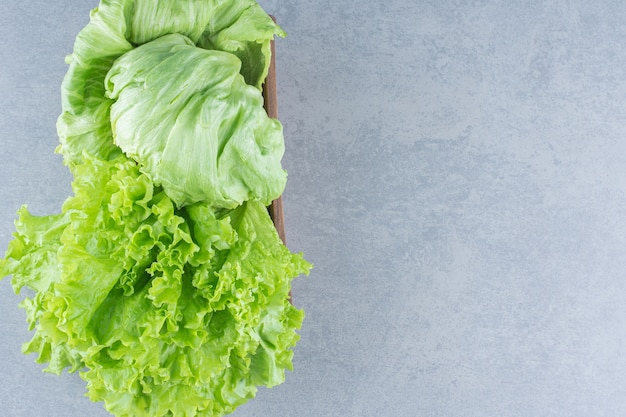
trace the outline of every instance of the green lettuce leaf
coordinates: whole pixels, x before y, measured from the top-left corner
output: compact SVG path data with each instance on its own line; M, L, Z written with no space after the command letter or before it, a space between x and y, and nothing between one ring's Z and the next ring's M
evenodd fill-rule
M236 407L254 396L259 385L273 386L283 381L285 369L289 369L304 314L289 302L290 285L293 277L308 273L310 266L299 254L292 254L281 242L264 205L255 201L245 203L232 210L218 210L202 202L179 210L160 187L156 187L132 160L122 156L109 161L83 155L88 164L73 183L74 196L65 201L61 215L34 217L24 208L20 210L15 236L0 267L2 274L12 274L16 293L25 287L35 292L22 303L35 334L23 350L39 354L39 362L49 362L48 372L83 370L80 375L88 382L88 396L95 401L103 400L108 410L118 416L219 416L233 411Z
M268 71L270 60L270 41L276 36L285 36L284 32L254 0L101 0L99 6L91 12L90 21L77 36L72 54L66 58L69 68L62 85L62 113L57 122L57 130L61 141L56 151L64 155L64 161L71 169L82 162L83 151L104 159L116 157L121 151L113 144L108 114L112 101L104 95L104 80L114 61L128 51L165 35L177 33L186 36L200 48L221 50L233 53L241 60L241 71L247 82L260 90Z
M105 80L107 96L114 101L110 113L114 142L129 156L137 161L180 207L205 200L217 207L233 208L248 200L258 200L267 205L282 194L286 181L286 174L281 165L284 148L281 124L276 120L268 117L263 107L263 98L260 91L246 83L239 73L241 62L234 54L197 48L189 38L178 34L164 36L126 53L114 63Z

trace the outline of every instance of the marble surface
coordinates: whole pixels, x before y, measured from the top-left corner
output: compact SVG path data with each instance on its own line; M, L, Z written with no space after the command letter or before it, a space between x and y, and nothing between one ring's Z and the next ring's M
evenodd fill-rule
M526 417L530 416L591 417L626 415L626 47L626 12L621 1L542 1L524 2L480 1L337 1L263 0L260 4L280 22L289 36L277 42L279 117L284 125L287 144L284 164L290 176L284 198L287 238L291 250L302 251L316 266L310 276L294 282L294 303L308 313L295 354L295 370L280 387L260 390L258 397L235 412L233 416L364 417L467 416ZM70 192L70 175L54 151L57 142L55 121L60 111L59 86L66 67L63 60L96 0L80 1L4 0L0 6L0 247L9 242L15 211L25 202L37 215L54 213ZM77 375L50 376L19 348L29 335L8 280L0 281L0 403L8 416L107 416L102 407L83 398L84 384Z

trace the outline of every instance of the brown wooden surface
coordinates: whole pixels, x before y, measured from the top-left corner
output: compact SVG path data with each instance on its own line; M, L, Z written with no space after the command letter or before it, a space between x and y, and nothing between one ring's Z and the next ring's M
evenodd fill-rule
M274 118L278 118L277 103L276 73L275 62L275 45L273 40L271 43L271 57L269 71L263 87L264 106L269 117ZM272 202L268 209L279 236L284 244L286 241L282 197L280 197Z

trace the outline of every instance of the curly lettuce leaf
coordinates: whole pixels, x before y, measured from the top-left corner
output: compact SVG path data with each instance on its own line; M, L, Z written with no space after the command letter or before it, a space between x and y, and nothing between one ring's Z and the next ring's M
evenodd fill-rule
M2 274L12 274L16 293L25 287L35 292L22 303L35 335L25 346L25 352L37 353L39 362L49 362L48 372L80 371L87 383L89 397L95 401L104 401L106 408L117 416L160 416L177 415L222 416L254 396L259 385L273 386L283 382L285 370L289 369L304 314L290 303L288 296L292 279L309 271L310 265L298 254L291 253L281 242L265 207L260 202L250 201L232 210L216 210L203 203L180 209L130 160L122 156L110 161L84 155L89 164L83 167L73 185L74 195L66 201L61 214L41 217L31 215L25 208L21 209L14 240L0 266Z

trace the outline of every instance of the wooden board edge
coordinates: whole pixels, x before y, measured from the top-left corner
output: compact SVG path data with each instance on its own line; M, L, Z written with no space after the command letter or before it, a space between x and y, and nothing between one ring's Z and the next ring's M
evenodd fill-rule
M278 118L277 97L276 71L275 48L275 42L273 39L270 44L270 48L271 52L269 70L263 87L264 107L269 117L276 119ZM280 196L270 204L268 208L270 215L281 240L286 244L286 239L282 196ZM277 20L272 16L271 16L274 21Z

